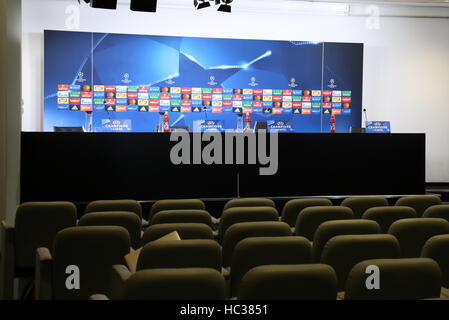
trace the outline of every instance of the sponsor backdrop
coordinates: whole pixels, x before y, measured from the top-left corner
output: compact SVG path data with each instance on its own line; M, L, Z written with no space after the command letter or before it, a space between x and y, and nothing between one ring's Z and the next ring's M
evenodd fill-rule
M348 132L350 127L361 127L362 95L363 44L345 43L200 38L57 31L45 31L45 74L44 131L54 131L56 127L81 127L86 132L161 132L167 120L171 129L182 128L192 131L243 131L257 127L280 132L329 132L329 122L331 114L335 115L337 123L337 132Z

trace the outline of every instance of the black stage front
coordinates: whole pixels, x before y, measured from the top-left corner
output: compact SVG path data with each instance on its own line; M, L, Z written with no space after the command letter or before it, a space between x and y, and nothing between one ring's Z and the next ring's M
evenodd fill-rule
M21 147L21 202L62 200L81 202L102 199L124 199L149 200L179 198L226 198L259 196L266 197L286 197L344 195L397 195L425 193L425 134L279 134L279 166L276 176L259 176L259 165L173 165L170 160L170 149L177 142L170 142L170 134L152 133L53 133L23 132Z

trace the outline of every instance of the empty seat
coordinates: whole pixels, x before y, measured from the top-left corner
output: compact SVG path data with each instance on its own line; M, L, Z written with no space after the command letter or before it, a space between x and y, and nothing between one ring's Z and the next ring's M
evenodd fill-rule
M264 206L271 207L275 208L275 204L273 200L266 198L240 198L236 199L232 199L226 202L224 206L223 211L230 208L237 207L251 207L255 206L257 207Z
M385 206L381 207L368 208L362 216L362 219L366 219L375 221L379 224L382 233L387 233L389 228L391 224L398 220L402 219L411 218L416 218L416 211L412 207L400 206Z
M157 212L152 218L149 225L168 223L201 223L206 224L212 227L212 220L210 215L207 211L203 210L193 209L181 209L177 210L165 210Z
M10 226L7 222L2 220L0 234L2 236L1 243L0 284L0 298L7 299L13 299L13 287L14 277L33 277L36 258L36 249L40 247L48 247L52 252L55 236L59 231L76 225L77 213L76 207L71 202L29 202L22 204L17 208L14 227Z
M158 241L147 243L142 249L139 255L137 263L137 270L161 268L185 268L189 267L206 268L212 268L221 271L221 264L222 260L221 247L215 240L186 240Z
M213 239L213 231L208 225L200 223L169 223L165 224L160 224L152 225L146 229L142 237L142 246L149 242L156 240L174 231L177 231L181 239Z
M422 248L427 240L436 235L449 233L449 222L443 219L437 218L413 218L411 219L402 219L395 222L391 225L388 232L396 237L400 243L401 251L401 257L405 258L418 257L420 256Z
M127 230L122 227L114 226L86 226L84 227L72 227L60 231L55 238L53 256L49 252L48 248L38 248L37 253L36 280L36 299L55 299L59 300L86 299L93 293L110 295L111 289L112 266L125 263L124 256L130 252L130 239ZM66 286L67 282L77 286L77 277L79 282L79 287L75 290ZM70 274L73 278L69 279Z
M129 273L123 274L124 287L124 291L121 298L127 300L224 300L225 296L225 281L222 275L217 270L205 268L179 268L175 269L151 269L139 271L133 274Z
M115 211L124 211L133 212L139 216L139 218L142 218L142 210L141 206L139 202L135 200L96 200L98 201L93 201L88 204L85 209L85 214L92 212Z
M331 266L336 271L338 282L338 291L344 291L347 277L352 268L358 263L365 260L374 259L378 259L399 258L400 254L399 242L394 236L385 234L370 234L366 235L342 235L336 236L327 241L322 253L320 262Z
M388 202L386 198L382 197L350 197L344 199L340 205L351 208L356 219L360 218L366 210L370 208L384 206L388 206Z
M435 205L430 207L425 210L422 217L429 218L441 218L446 220L449 221L449 205Z
M218 239L221 244L224 234L229 227L235 223L244 222L269 221L279 221L279 215L276 209L272 207L266 206L256 206L252 207L234 207L224 210L224 211L220 219L220 222L218 230Z
M431 259L423 258L409 258L407 259L382 259L368 260L358 263L351 271L348 277L345 293L345 300L414 300L440 297L441 281L441 273L438 264ZM378 268L379 289L368 289L367 282L373 285L376 283L367 278L371 275L375 279L376 275L374 270ZM367 268L370 266L376 266L373 268Z
M223 241L223 267L230 267L233 251L238 242L245 238L252 237L262 237L285 236L291 236L291 230L287 223L281 222L244 222L240 223L237 223L228 228L224 236Z
M433 195L418 195L416 196L408 196L402 197L398 199L395 205L398 206L408 206L414 208L417 214L417 217L421 217L426 209L434 205L440 205L442 200L438 197Z
M289 264L303 264L311 262L311 244L305 237L262 237L246 238L238 242L233 252L231 267L231 296L236 296L240 281L247 271L257 266L264 265L270 265L274 264L278 265Z
M321 224L318 228L315 233L312 250L312 261L319 262L321 257L322 251L328 240L335 236L340 235L348 235L371 234L376 234L380 233L380 228L378 224L374 221L366 220L358 220L354 219L352 220L347 220L327 221Z
M93 212L86 214L82 216L78 223L79 226L100 226L102 225L107 226L120 226L125 228L128 232L130 236L131 246L135 249L140 248L141 232L141 221L138 216L134 213L126 211L121 212L119 211L105 211L103 212Z
M303 264L299 265L276 265L260 266L253 268L246 273L240 283L238 295L238 300L335 300L337 293L337 281L335 272L330 266L322 264Z
M297 199L289 200L284 206L281 215L281 221L288 223L291 227L295 227L298 214L305 208L309 207L318 206L331 206L332 202L328 199L324 198L308 198L306 199Z
M205 210L205 205L203 201L198 199L175 199L173 200L159 200L155 202L150 209L149 219L150 221L153 215L160 211L169 210L181 210L188 209Z
M439 264L442 274L442 286L447 289L449 288L449 235L438 235L434 236L427 240L422 250L421 257L430 258L434 260Z
M309 207L302 210L299 214L297 218L295 230L295 234L299 236L303 236L312 241L316 230L322 222L333 220L345 220L353 218L353 214L351 209L346 207L336 206L316 206L314 207Z

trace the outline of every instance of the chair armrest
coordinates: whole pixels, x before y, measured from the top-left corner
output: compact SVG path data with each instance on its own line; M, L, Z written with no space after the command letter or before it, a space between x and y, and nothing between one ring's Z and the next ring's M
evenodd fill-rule
M52 257L50 252L48 248L38 248L36 251L36 256L35 279L35 296L36 300L50 300L53 298L52 289Z
M14 244L14 228L5 221L3 220L0 225L0 233L1 237L0 242L1 245L0 250L0 299L7 300L12 300L14 293L14 273L15 267Z
M89 298L89 300L109 300L109 299L106 295L102 294L94 294L96 295L91 295Z
M111 299L114 300L123 300L124 298L124 288L126 281L132 274L129 270L125 265L114 265L112 266L111 289Z

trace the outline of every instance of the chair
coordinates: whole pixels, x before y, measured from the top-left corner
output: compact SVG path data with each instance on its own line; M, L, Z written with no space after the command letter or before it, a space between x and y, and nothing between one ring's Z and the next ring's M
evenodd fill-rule
M200 223L169 223L165 224L157 224L149 226L145 231L142 237L141 242L142 246L150 242L158 239L174 231L177 231L181 239L213 239L213 231L208 225Z
M362 216L362 219L366 219L375 221L379 224L382 233L387 233L389 228L391 224L398 220L403 219L412 218L416 218L416 211L412 207L400 206L385 206L381 207L368 208Z
M405 259L382 259L368 260L358 263L351 271L348 277L345 293L345 300L414 300L440 297L441 281L441 273L438 264L431 259L425 258L407 258ZM369 266L374 266L380 272L376 275L379 277L379 289L368 289L366 284L370 275L367 272ZM376 277L375 271L371 271L372 276Z
M184 240L158 241L147 243L142 249L139 255L137 263L137 270L164 268L189 268L193 267L202 268L209 268L221 271L222 254L220 245L215 240L202 239L197 240Z
M331 200L324 198L310 198L306 199L297 199L289 200L284 206L281 215L281 221L288 223L290 227L294 228L296 224L297 216L304 208L316 206L332 206Z
M201 210L205 210L205 205L203 201L198 199L176 199L172 200L159 200L155 202L152 206L150 210L149 219L150 221L152 219L153 215L160 211L169 210L181 210L188 209Z
M73 227L62 230L55 237L53 256L47 248L38 248L36 259L36 288L35 295L38 300L56 299L61 300L86 299L93 293L110 295L111 287L112 266L125 263L124 256L129 253L130 247L129 233L123 227L113 226L85 226L83 227ZM72 272L74 285L79 282L78 290L73 290L67 287L67 281L69 281L70 272Z
M423 214L422 217L429 218L441 218L446 220L449 221L449 205L435 205L426 209Z
M291 236L291 230L287 223L277 221L279 222L247 222L237 223L228 228L224 236L222 248L223 260L223 267L227 267L231 265L232 256L234 249L238 242L245 238L252 237L268 237Z
M321 224L318 228L315 233L312 249L312 261L318 263L321 258L322 251L328 240L335 236L340 235L348 235L371 234L376 234L380 233L380 228L378 224L374 221L366 220L360 220L354 219L352 220L347 220L327 221Z
M106 211L102 212L93 212L83 215L79 221L77 226L120 226L125 228L128 232L130 236L131 246L135 249L140 248L141 234L141 221L135 213L127 211Z
M240 281L247 271L257 266L264 265L270 265L274 264L278 265L289 264L305 264L311 262L311 244L306 238L302 237L290 236L292 237L262 237L246 238L238 242L234 249L232 256L231 271L230 275L231 283L231 297L237 294Z
M354 218L359 219L364 213L367 209L375 207L388 206L388 202L386 198L382 197L351 197L343 199L341 205L352 209L354 216Z
M98 200L90 202L86 207L84 213L85 214L93 212L104 212L119 211L123 212L124 211L135 213L141 220L141 224L142 228L146 228L148 225L148 220L143 219L142 212L142 208L140 203L135 200L126 199L124 200Z
M398 199L395 205L398 206L408 206L414 208L417 214L417 217L421 217L426 209L434 205L440 205L442 200L438 197L433 195L417 195L415 196L408 196L402 197Z
M232 199L227 202L224 206L223 211L230 208L239 207L260 207L264 206L271 207L275 208L275 204L273 200L266 198L240 198L236 199Z
M330 266L321 264L303 264L299 265L272 265L260 266L253 268L245 274L239 286L238 299L241 300L335 300L337 293L337 280L335 272Z
M76 207L71 202L30 202L22 204L17 208L14 227L10 226L7 222L2 220L0 233L1 237L0 288L0 298L7 299L13 299L14 277L34 277L36 249L40 247L48 247L52 249L55 236L59 231L68 227L72 227L76 225L77 214Z
M418 257L421 255L421 251L426 241L436 235L449 233L449 222L440 218L415 218L411 219L402 219L395 222L390 226L388 233L394 235L398 240L400 244L402 258L409 258Z
M217 270L206 268L172 268L170 269L152 269L140 270L133 274L129 272L123 271L120 273L121 279L124 284L124 289L121 295L116 297L112 299L138 300L225 300L225 281L222 275ZM120 266L114 266L115 269Z
M234 207L224 210L224 211L220 219L220 223L218 229L218 241L222 243L224 234L229 227L235 223L244 222L271 221L279 221L279 215L276 209L272 207L266 206L255 206L253 207Z
M421 253L421 257L434 259L439 265L442 273L442 285L445 289L449 289L449 235L437 235L432 237L426 241L423 248Z
M342 220L353 219L353 214L351 209L346 207L336 206L316 206L303 209L298 215L296 223L295 232L296 236L303 236L312 241L316 230L319 226L321 224L326 221L337 220Z
M207 211L203 210L193 209L182 209L180 210L166 210L160 211L155 214L150 221L150 225L169 223L202 223L208 225L212 228L212 220L210 215Z
M385 234L369 234L367 235L342 235L336 236L327 241L322 253L320 262L331 266L336 271L338 282L338 291L344 291L347 277L352 268L359 262L371 259L377 259L400 258L400 249L398 240L394 236Z

